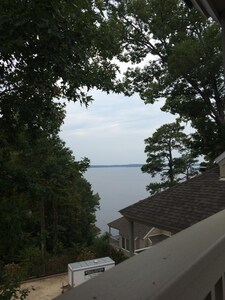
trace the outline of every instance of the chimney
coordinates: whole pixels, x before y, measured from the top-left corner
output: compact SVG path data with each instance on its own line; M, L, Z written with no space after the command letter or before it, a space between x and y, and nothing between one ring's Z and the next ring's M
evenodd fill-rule
M224 180L225 182L225 152L224 152L219 156L215 159L215 161L218 165L219 163L220 173L220 180Z

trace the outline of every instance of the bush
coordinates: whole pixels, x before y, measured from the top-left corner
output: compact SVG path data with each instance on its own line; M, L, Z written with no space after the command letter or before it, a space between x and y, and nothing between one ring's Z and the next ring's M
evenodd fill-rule
M96 258L108 256L112 258L115 262L115 264L117 264L123 261L128 258L123 254L124 253L120 250L118 250L111 246L109 242L109 239L110 237L109 233L104 233L103 235L99 237L95 237L94 242L92 248L92 250L95 254Z
M0 266L0 283L1 281L0 290L0 299L3 300L18 299L23 300L27 297L29 293L29 289L21 289L20 287L20 283L22 279L22 275L20 266L12 263L13 264L8 264L4 266Z
M33 276L38 277L41 275L43 275L43 269L41 253L39 248L34 246L31 246L24 249L23 252L20 257L22 269L26 277L31 277Z
M76 257L76 261L80 261L94 259L95 257L95 253L90 250L90 249L86 247L82 249L81 250L80 254Z
M99 236L95 237L92 248L92 250L95 254L95 257L98 258L108 256L110 255L109 237L109 234L107 233L105 233L101 236Z
M68 265L71 261L70 257L67 255L63 255L59 256L55 256L49 259L48 260L46 263L46 275L51 275L65 272L67 271L67 267Z

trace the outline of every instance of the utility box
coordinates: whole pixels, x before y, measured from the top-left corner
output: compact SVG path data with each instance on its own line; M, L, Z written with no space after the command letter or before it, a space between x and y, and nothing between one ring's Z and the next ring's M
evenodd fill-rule
M109 257L105 257L101 258L98 258L98 259L82 261L69 264L68 265L68 282L71 287L73 287L77 286L94 277L101 274L106 271L115 266L115 262Z

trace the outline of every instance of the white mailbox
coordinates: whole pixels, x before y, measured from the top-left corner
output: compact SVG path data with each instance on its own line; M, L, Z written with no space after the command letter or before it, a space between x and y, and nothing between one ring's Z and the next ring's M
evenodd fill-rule
M109 257L102 257L104 258L100 258L92 260L82 261L69 264L68 265L68 279L69 285L73 287L77 286L82 283L106 271L115 266L115 262Z

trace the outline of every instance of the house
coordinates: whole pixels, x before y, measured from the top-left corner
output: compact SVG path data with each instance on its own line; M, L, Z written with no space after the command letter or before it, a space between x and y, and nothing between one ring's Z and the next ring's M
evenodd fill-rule
M124 247L128 251L133 254L137 249L136 241L145 238L150 239L151 231L155 227L162 234L166 233L167 237L181 231L222 210L225 209L225 152L215 160L218 165L189 180L178 184L162 192L156 194L120 210L120 212L126 220L126 233L122 228L117 220L108 224L110 226L119 229L122 239L123 237L129 240L129 248ZM146 226L149 230L148 234L144 236L138 236L136 227L140 228L142 226ZM119 245L123 247L124 243ZM149 243L147 247L151 246Z
M137 254L144 250L149 248L161 241L172 235L169 231L161 230L157 228L136 222L134 222L134 253ZM119 249L123 251L124 255L129 256L130 254L130 226L129 221L124 217L115 220L109 223L108 222L110 237L110 244L119 251ZM115 236L111 236L111 228L115 229L119 231L119 235Z

